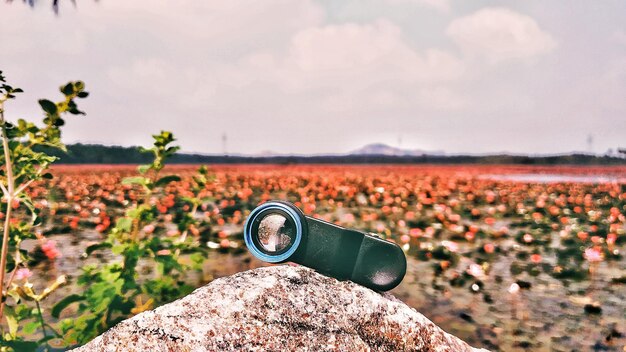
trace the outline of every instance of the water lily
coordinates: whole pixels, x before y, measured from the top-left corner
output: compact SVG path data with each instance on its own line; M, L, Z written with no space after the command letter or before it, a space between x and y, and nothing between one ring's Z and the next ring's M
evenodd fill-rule
M519 284L515 283L512 283L509 288L508 291L510 294L515 294L519 293L520 289L520 288Z
M25 280L29 278L33 275L31 271L29 269L25 268L21 268L17 270L15 275L15 279L19 281Z
M532 254L530 257L531 262L535 264L537 264L541 263L542 259L542 256L539 254Z
M534 239L532 235L527 233L523 235L523 240L525 243L529 243L533 242Z
M591 247L586 249L585 250L583 256L588 262L593 263L601 262L604 258L604 256L602 252L599 248L595 247Z
M451 252L458 252L459 248L458 244L455 242L446 240L441 242L441 245L447 249Z
M472 276L476 278L483 278L485 275L485 273L483 269L480 265L473 263L471 264L470 264L467 270L467 273Z
M57 249L56 245L56 241L52 240L49 240L45 239L43 244L41 246L42 251L49 260L53 260L62 256L61 252Z

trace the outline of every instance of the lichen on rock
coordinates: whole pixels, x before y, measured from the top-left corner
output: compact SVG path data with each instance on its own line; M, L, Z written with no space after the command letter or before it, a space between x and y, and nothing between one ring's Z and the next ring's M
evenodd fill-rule
M97 351L293 351L301 350L372 351L477 351L459 339L445 332L425 317L389 294L384 295L350 282L343 282L321 275L310 269L299 266L280 265L247 271L219 279L174 302L140 314L122 322L84 346L73 350L78 352Z

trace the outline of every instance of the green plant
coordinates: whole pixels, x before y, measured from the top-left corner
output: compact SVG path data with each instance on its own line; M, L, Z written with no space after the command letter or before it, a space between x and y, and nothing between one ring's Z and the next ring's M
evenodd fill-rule
M112 228L104 241L86 248L86 256L96 251L108 251L119 260L102 265L85 264L76 284L86 287L83 293L68 295L55 304L50 312L51 317L59 318L64 310L73 303L78 303L78 309L75 316L61 320L58 326L52 326L44 320L41 302L67 281L65 276L60 276L49 286L38 292L29 278L33 275L27 267L34 257L20 246L23 240L30 238L48 241L34 230L42 223L37 208L27 192L32 184L53 177L46 170L58 158L49 154L55 149L66 151L61 139L61 129L64 124L63 114L82 114L74 100L88 96L81 81L71 82L61 87L64 99L56 103L46 99L38 100L44 112L43 126L21 119L14 124L5 120L4 107L6 102L23 90L8 85L0 71L0 121L2 137L2 152L0 156L0 188L4 194L0 206L0 218L4 217L3 238L0 260L0 282L2 287L0 305L0 321L6 320L6 329L2 328L0 339L0 351L10 350L23 351L48 349L48 340L61 337L67 346L84 343L121 320L189 293L194 287L185 282L187 270L200 270L208 252L198 239L200 226L206 226L206 219L198 215L198 209L210 199L205 196L206 186L211 180L206 167L201 167L184 189L176 189L173 182L182 181L178 175L162 175L165 163L180 147L172 145L176 138L169 131L154 135L154 146L143 151L153 154L153 160L150 164L138 166L138 176L123 179L123 185L141 196L128 207ZM137 273L140 262L155 268L151 276Z
M59 88L65 98L57 103L44 99L38 101L44 112L43 126L39 126L32 122L20 119L15 124L5 120L5 103L24 91L7 84L5 78L0 70L0 123L2 143L2 152L0 156L0 187L3 195L1 207L4 217L0 258L0 322L5 317L8 327L8 331L3 330L0 339L0 346L21 351L30 350L42 345L46 346L49 339L58 336L53 328L44 322L40 302L46 298L61 285L65 283L65 277L61 276L40 294L35 293L33 286L28 280L28 252L20 248L21 241L28 238L35 238L34 228L40 224L37 210L26 191L30 185L40 180L53 177L47 171L49 167L57 158L41 151L41 147L53 148L65 150L61 137L61 128L65 123L62 116L67 113L76 115L85 114L76 106L75 99L88 97L82 81L71 82ZM43 337L37 341L24 341L17 332L21 329L24 334L31 334L38 327L42 328ZM26 211L30 216L16 216L19 211ZM34 302L35 307L31 307L28 302Z
M118 219L104 242L93 245L86 249L87 256L95 251L110 250L114 255L119 256L120 260L100 266L96 265L86 265L77 283L86 287L84 293L67 296L53 308L52 315L56 317L70 304L78 302L78 317L61 321L61 330L67 343L72 344L84 343L125 318L151 308L155 304L168 302L189 293L194 288L184 282L186 270L199 269L206 256L205 248L201 247L198 241L191 240L187 233L194 230L194 215L200 202L197 195L207 182L206 168L202 168L194 180L196 193L184 200L192 205L192 213L177 215L177 231L171 228L175 225L162 220L169 208L162 203L174 203L173 194L166 195L164 189L173 182L180 181L180 177L175 175L161 176L166 160L180 148L171 145L175 140L171 132L162 132L154 137L154 147L144 150L153 154L154 159L151 164L138 166L138 176L123 179L123 184L133 187L143 196ZM156 263L153 278L140 280L137 267L140 261ZM183 253L189 256L183 259Z

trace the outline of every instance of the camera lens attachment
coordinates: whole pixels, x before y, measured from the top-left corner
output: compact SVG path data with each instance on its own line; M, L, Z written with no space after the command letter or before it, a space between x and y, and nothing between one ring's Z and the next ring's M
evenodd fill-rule
M348 280L379 291L390 290L401 282L406 272L406 258L401 248L395 244L361 231L346 228L317 219L304 216L301 210L291 203L279 201L271 201L261 205L253 210L246 221L244 228L244 236L246 244L254 256L266 262L275 263L290 261L312 268L323 274L342 280Z
M303 234L303 226L302 222L303 216L299 214L299 210L291 205L280 202L273 201L265 203L253 210L248 218L244 227L244 237L246 244L250 250L255 256L264 261L275 263L286 261L297 249L302 240Z

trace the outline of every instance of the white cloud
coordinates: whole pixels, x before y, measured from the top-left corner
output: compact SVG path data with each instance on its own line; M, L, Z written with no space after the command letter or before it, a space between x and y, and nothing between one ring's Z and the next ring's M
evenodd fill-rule
M127 64L111 68L107 76L125 93L137 97L161 99L167 96L168 102L184 109L215 109L234 112L239 111L244 116L265 106L270 92L276 96L289 96L291 106L312 106L314 110L332 114L354 114L372 110L421 108L425 109L446 110L459 108L465 104L464 99L447 85L462 78L465 70L463 62L447 52L437 49L416 50L409 45L400 28L386 19L367 24L347 23L343 24L314 26L295 32L284 49L278 49L253 52L231 63L207 62L184 68L162 58L138 58ZM185 87L185 89L172 91L169 87ZM241 105L236 102L244 98L247 104ZM282 111L288 115L292 111Z
M626 58L621 58L610 62L604 69L603 74L588 79L581 82L579 94L571 104L584 105L585 102L590 100L594 102L593 106L595 110L595 115L600 115L609 111L618 111L622 114L626 112L626 99L623 98L626 96Z
M123 16L135 16L150 22L158 22L162 30L180 36L196 39L211 40L211 43L250 44L250 40L263 39L262 35L286 33L290 34L296 30L321 23L325 15L324 10L316 2L309 0L300 1L282 0L266 0L261 2L251 1L206 1L184 0L177 1L174 5L168 0L152 0L148 4L142 1L125 1L103 4L107 9L106 15L112 18ZM102 14L95 12L91 16L102 16Z
M416 4L420 6L431 8L441 12L445 13L449 12L450 8L450 0L387 0L388 3L393 4Z
M311 27L295 33L285 51L273 52L257 52L246 57L229 67L220 67L220 71L216 73L217 80L239 88L263 82L276 86L276 90L301 95L308 100L320 99L320 107L333 111L359 110L385 106L418 106L438 109L459 106L459 102L454 100L455 95L448 88L444 95L440 86L463 77L464 64L451 54L437 49L417 50L410 46L399 27L387 20L379 20L365 25L352 23ZM437 99L431 99L432 90L438 89ZM445 106L444 98L450 99L449 106Z
M365 75L372 77L384 76L388 79L430 81L454 79L462 73L462 63L451 55L443 51L432 49L420 53L408 45L399 27L387 20L379 20L370 24L357 24L351 23L309 28L294 34L285 63L304 73L327 74L359 77Z
M617 30L612 34L611 39L616 43L623 46L626 46L626 31L622 30Z
M520 59L530 59L545 54L553 49L556 45L555 39L548 33L541 29L536 21L530 17L505 8L484 8L472 14L453 20L446 29L446 34L469 56L484 59L491 63Z
M570 24L599 19L572 13L572 17L559 17L560 6L547 4L543 7L519 5L523 13L545 13L545 25L526 15L500 8L487 8L446 23L453 2L446 0L381 0L342 6L326 2L281 0L212 2L152 0L81 2L75 10L68 1L57 18L45 5L32 9L18 1L11 4L0 1L0 21L7 28L0 36L1 67L13 82L27 91L11 105L9 119L42 115L35 99L58 96L58 84L71 79L83 79L92 95L80 103L89 116L68 121L66 141L99 141L121 144L149 143L149 133L161 129L173 129L186 150L213 152L220 150L220 134L228 133L231 151L252 152L269 149L288 152L334 152L348 150L383 136L393 143L399 131L417 146L427 142L438 148L456 151L488 151L494 148L527 151L567 151L574 143L544 131L549 141L542 144L535 135L537 123L552 123L554 130L586 134L601 125L614 134L604 144L616 144L623 124L625 78L623 22L608 17L591 32ZM537 60L555 48L555 38L545 30L549 26L562 44L552 60Z

